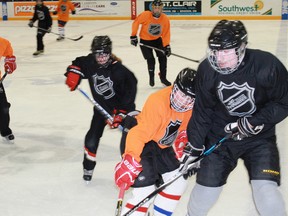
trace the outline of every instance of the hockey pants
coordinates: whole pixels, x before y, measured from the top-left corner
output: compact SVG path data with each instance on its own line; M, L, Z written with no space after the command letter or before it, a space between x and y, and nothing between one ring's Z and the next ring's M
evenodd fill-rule
M185 190L187 185L187 181L182 177L172 183L159 193L153 198L137 209L131 216L144 216L147 212L149 207L153 202L153 216L168 216L172 215L181 197ZM123 210L122 215L130 210L131 208L142 200L152 192L156 189L155 184L150 186L142 187L132 189L132 197L128 200L126 205ZM178 171L178 169L164 174L162 176L164 182L170 180Z
M287 215L283 198L278 189L278 186L276 182L267 180L251 180L251 184L253 196L257 210L261 216L269 216L273 215L281 216L285 216ZM187 216L206 216L211 208L216 203L223 188L223 186L219 187L207 187L200 185L196 183L192 191L188 205L188 212Z

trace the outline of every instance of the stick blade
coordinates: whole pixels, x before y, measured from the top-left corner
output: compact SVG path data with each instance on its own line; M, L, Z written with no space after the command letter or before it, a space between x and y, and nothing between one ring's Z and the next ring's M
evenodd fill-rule
M75 41L81 40L83 37L83 35L79 36L81 37L75 38L67 38L67 39Z
M82 39L83 37L83 36L82 34L79 38L75 38L74 41L77 41Z

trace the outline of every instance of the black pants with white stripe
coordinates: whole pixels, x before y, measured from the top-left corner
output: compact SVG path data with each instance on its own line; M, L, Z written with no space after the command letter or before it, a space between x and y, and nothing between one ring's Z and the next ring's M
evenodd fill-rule
M12 134L12 130L9 127L10 120L9 109L11 105L10 104L7 100L7 99L4 87L2 83L0 85L0 130L1 136L6 136Z

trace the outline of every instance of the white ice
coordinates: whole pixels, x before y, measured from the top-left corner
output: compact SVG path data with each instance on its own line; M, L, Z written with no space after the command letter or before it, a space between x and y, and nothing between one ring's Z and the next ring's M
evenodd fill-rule
M131 47L129 39L132 21L70 21L66 27L66 37L75 38L83 34L84 38L76 42L66 39L60 43L56 41L57 36L53 34L46 35L44 39L45 47L44 55L36 58L31 55L36 49L36 29L27 27L28 21L8 21L0 22L1 36L10 40L14 48L18 66L17 70L11 75L7 76L4 82L6 89L6 93L11 104L11 126L16 138L13 145L0 141L0 215L7 216L110 216L114 215L116 207L118 191L114 184L114 167L120 159L119 150L120 131L116 130L105 129L97 155L97 164L91 184L85 185L82 178L83 141L92 117L92 104L78 92L70 92L65 84L64 74L67 66L77 57L88 54L92 40L95 35L109 35L113 42L113 52L120 57L125 65L134 72L138 79L137 108L141 110L143 104L149 94L163 87L157 77L155 88L149 87L147 67L139 48ZM217 203L208 215L225 216L256 216L257 212L254 206L247 174L242 162L240 160L238 165L231 175ZM171 21L171 47L173 53L197 60L204 56L207 44L207 37L216 21L194 21ZM287 21L266 21L244 21L248 31L249 47L266 50L278 56L287 68L287 60L288 25ZM277 128L278 140L282 169L282 184L279 188L288 204L288 140L288 120L280 123ZM197 69L197 64L172 55L168 60L168 80L173 81L180 70L188 66ZM195 177L191 177L187 190L180 202L174 215L179 216L185 215L189 194L195 182ZM80 85L90 94L86 79ZM58 32L56 20L54 21L53 32ZM127 191L125 198L130 197ZM3 58L1 67L3 71Z

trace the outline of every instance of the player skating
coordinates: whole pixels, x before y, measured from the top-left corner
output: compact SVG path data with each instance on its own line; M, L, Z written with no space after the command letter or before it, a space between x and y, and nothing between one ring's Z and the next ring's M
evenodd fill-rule
M142 12L134 21L132 25L132 32L130 38L132 46L137 46L138 40L137 34L140 24L141 26L139 35L141 44L150 46L155 47L159 49L164 50L164 53L159 51L155 50L159 63L159 67L160 71L159 75L162 83L167 86L169 86L172 84L166 79L167 71L167 57L169 57L171 53L170 42L170 22L168 16L162 13L163 7L163 2L160 0L154 0L152 3L152 10ZM155 84L154 76L155 70L155 64L156 64L153 52L153 49L149 48L145 46L140 46L143 57L146 59L148 68L149 76L149 85L153 87Z
M10 116L9 111L11 104L8 102L3 84L3 80L2 78L0 85L0 131L2 138L3 136L6 141L11 142L12 144L15 138L9 126L10 122ZM0 37L0 59L5 56L4 63L4 67L5 73L9 74L13 73L17 66L16 63L16 57L14 56L13 49L10 42L7 39Z
M70 0L59 0L58 4L57 5L56 11L53 12L53 15L57 15L58 23L58 27L59 37L55 40L60 41L61 41L65 39L65 26L69 20L70 12L70 10L73 15L76 14L75 6L73 4Z
M28 24L29 27L33 27L34 21L35 23L38 19L38 26L36 38L37 40L37 48L36 52L33 53L34 56L37 56L44 53L44 47L43 38L45 34L51 32L52 24L52 19L48 8L45 4L44 6L43 0L36 0L36 3L34 13L32 19L31 18Z
M66 83L72 92L74 91L80 83L82 79L88 79L91 90L94 100L98 102L102 107L114 117L113 122L110 126L112 128L117 128L122 120L121 114L135 110L135 105L134 101L136 96L137 86L137 80L133 73L122 64L112 53L112 40L107 36L95 36L92 42L90 55L77 57L67 69L66 75ZM83 168L84 173L83 177L85 181L91 181L94 168L96 164L96 155L100 140L102 136L104 128L107 123L104 116L96 109L94 109L94 114L92 119L90 128L85 137Z
M281 194L278 189L280 182L280 166L275 131L276 124L285 119L288 114L288 74L286 69L283 65L275 56L268 52L247 48L247 31L241 21L220 20L210 34L208 41L209 48L206 59L199 66L196 79L198 88L196 92L197 99L194 108L193 115L187 129L188 139L194 148L200 148L207 147L228 133L232 134L232 139L227 141L210 155L201 161L201 167L197 174L197 182L192 191L188 206L188 216L205 216L217 200L230 173L236 168L238 159L243 159L248 172L249 178L256 207L261 216L269 216L273 215L282 216L286 215L285 205ZM203 153L199 150L198 155ZM196 151L193 156L197 156Z
M122 161L118 163L115 169L115 182L120 189L123 185L126 191L131 186L133 187L132 192L132 198L128 200L123 210L123 214L131 209L149 194L155 190L155 187L163 181L165 182L178 173L179 163L172 146L175 140L182 141L186 138L186 130L187 124L192 114L192 110L195 98L194 89L194 78L196 74L195 70L188 68L184 68L178 75L173 85L156 92L149 96L140 114L134 118L127 116L124 123L125 128L131 128L128 133L124 130L121 142L123 157ZM182 176L167 187L155 197L154 203L154 216L171 215L173 212L186 187L186 181ZM146 215L149 205L154 201L151 199L133 213L132 216L142 216Z

